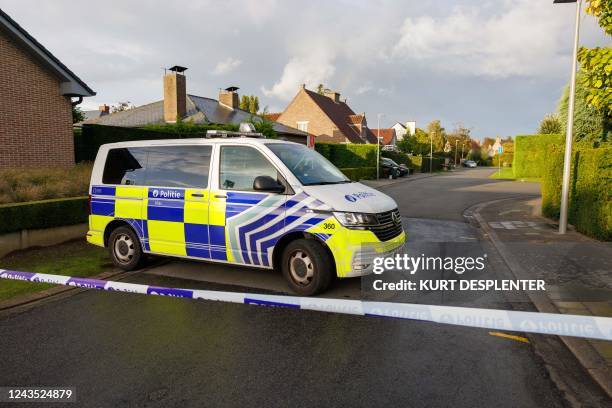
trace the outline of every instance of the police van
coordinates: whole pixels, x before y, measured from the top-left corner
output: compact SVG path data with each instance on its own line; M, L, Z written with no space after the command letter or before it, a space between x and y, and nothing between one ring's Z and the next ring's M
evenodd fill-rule
M335 276L342 278L371 274L373 258L396 253L406 240L396 202L383 193L348 179L343 173L317 152L300 144L231 132L209 133L206 138L120 142L100 146L95 162L89 190L90 210L87 242L108 248L114 264L125 270L138 269L147 254L153 254L281 270L293 292L303 295L312 295L324 291Z

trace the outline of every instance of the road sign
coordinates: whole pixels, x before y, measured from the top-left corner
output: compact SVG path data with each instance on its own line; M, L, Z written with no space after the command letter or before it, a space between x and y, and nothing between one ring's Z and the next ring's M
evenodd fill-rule
M503 153L503 146L499 146L497 150L498 153L501 154Z

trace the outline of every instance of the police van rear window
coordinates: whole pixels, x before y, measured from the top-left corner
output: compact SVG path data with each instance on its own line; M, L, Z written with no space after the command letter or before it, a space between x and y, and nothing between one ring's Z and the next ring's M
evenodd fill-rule
M161 186L170 187L197 188L204 188L208 187L210 160L212 146L156 146L150 147L122 148L109 150L106 161L102 180L104 184Z

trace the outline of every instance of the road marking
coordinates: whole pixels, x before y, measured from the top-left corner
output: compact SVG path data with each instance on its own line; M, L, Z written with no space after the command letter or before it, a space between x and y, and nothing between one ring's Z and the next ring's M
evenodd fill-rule
M509 339L525 343L529 343L529 340L525 337L513 335L508 334L500 332L489 332L488 334L492 336L495 336Z
M304 310L373 317L379 317L423 321L462 326L508 331L528 332L552 335L569 336L607 340L612 340L612 318L607 317L516 311L462 307L384 302L326 298L314 298L205 290L160 287L140 284L27 272L4 270L0 269L0 278L23 281L57 284L81 288L149 295L177 297L274 307L281 307Z

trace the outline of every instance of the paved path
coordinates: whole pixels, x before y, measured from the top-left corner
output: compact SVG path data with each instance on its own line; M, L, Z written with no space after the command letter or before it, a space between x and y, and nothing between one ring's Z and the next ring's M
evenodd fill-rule
M350 406L557 407L565 404L534 345L489 335L487 330L418 322L368 318L290 310L115 293L87 291L12 314L0 314L0 385L76 385L80 406L153 407L222 406ZM479 243L479 231L462 220L462 211L474 203L497 198L538 193L535 185L488 180L488 170L477 169L392 185L384 190L397 199L412 244L439 250L441 241L463 240L476 251L489 251L486 242ZM227 283L241 284L240 270L216 270L214 265L173 261L150 272L134 275L130 281L171 286L232 289ZM572 376L593 407L602 404L601 398L575 361L565 355L566 376ZM512 307L499 296L479 299L455 299L459 302L477 302ZM337 296L355 296L346 286L359 285L359 281L340 283L334 290ZM506 273L498 260L491 259L491 274ZM210 280L195 279L198 270L218 277ZM188 268L192 281L163 275L178 275ZM425 293L419 300L448 301ZM234 273L238 279L228 282L223 275ZM267 279L275 285L272 273Z

